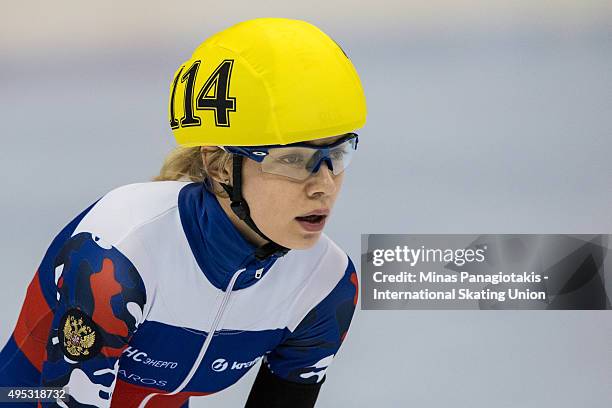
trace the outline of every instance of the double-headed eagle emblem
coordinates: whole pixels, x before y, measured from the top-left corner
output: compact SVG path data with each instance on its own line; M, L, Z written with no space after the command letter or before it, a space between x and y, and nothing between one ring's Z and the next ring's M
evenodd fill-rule
M96 332L88 325L84 323L82 318L69 315L64 324L63 331L64 338L63 341L64 348L72 357L80 357L89 356L90 350L94 345L96 338Z

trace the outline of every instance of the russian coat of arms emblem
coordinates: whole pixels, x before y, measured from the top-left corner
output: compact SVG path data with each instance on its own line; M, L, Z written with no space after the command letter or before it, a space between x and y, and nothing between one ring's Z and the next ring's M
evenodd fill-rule
M63 351L68 358L79 361L91 358L99 352L101 344L100 332L94 322L85 313L78 309L71 309L65 314L60 323L61 331L60 339Z

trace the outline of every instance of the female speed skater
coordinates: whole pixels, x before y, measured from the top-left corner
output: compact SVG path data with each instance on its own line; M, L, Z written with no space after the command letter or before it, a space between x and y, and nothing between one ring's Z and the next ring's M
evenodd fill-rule
M344 251L322 232L340 190L346 169L357 150L358 137L355 131L366 123L366 105L363 89L352 62L339 45L314 25L300 20L280 18L258 18L236 24L207 38L177 70L170 86L168 121L179 146L167 157L159 175L150 181L120 186L105 194L75 217L53 239L29 285L15 329L0 355L0 387L65 387L68 397L29 402L36 407L188 407L190 397L214 394L236 383L250 368L260 364L246 407L314 407L327 369L346 337L358 298L358 281L354 264Z

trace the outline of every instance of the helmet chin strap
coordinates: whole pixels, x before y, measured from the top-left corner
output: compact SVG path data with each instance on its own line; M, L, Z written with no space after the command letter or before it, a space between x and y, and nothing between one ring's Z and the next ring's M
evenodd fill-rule
M257 248L255 255L258 260L262 260L274 254L277 256L284 256L290 249L280 245L270 239L264 234L259 229L255 224L250 215L250 211L247 203L242 194L241 188L242 184L242 169L243 157L233 153L233 186L224 183L220 183L230 197L232 211L254 231L260 236L268 242Z

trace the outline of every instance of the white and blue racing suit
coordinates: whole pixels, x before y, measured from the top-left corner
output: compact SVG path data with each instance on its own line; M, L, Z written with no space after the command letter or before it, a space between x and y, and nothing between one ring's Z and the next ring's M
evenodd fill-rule
M244 238L221 208L216 197L199 183L184 181L159 181L125 185L110 191L73 219L53 240L30 284L14 331L0 355L0 386L28 386L69 387L70 401L40 402L32 406L159 407L187 407L189 397L213 394L235 384L250 368L262 361L249 401L250 406L300 406L296 401L312 406L327 369L346 336L358 299L358 279L352 260L324 233L310 249L289 251L285 256L258 260L254 255L256 247Z

